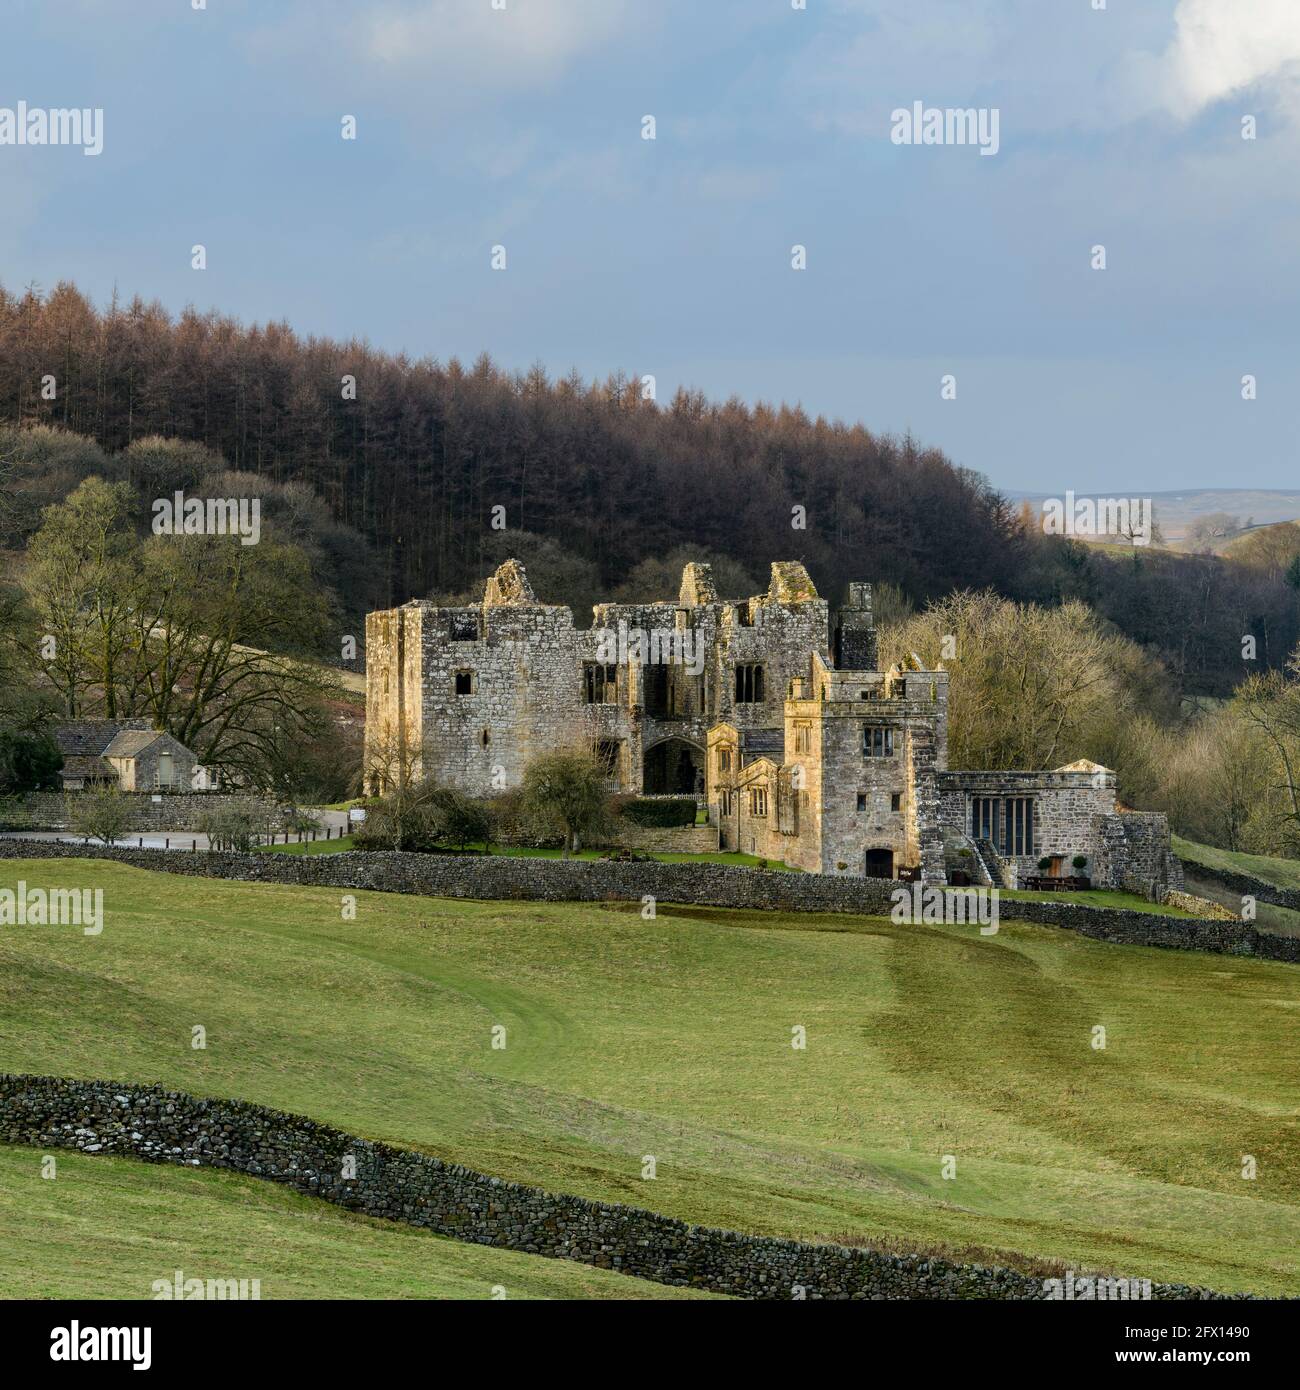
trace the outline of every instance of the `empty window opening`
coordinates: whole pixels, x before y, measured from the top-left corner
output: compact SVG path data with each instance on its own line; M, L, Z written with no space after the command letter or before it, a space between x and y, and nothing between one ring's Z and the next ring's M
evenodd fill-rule
M590 704L612 703L617 701L617 666L594 663L584 663L583 674L583 690L585 703Z
M740 703L760 703L764 701L764 669L762 664L753 663L737 664L735 671L735 702Z
M885 727L868 725L863 728L863 757L893 757L893 729Z

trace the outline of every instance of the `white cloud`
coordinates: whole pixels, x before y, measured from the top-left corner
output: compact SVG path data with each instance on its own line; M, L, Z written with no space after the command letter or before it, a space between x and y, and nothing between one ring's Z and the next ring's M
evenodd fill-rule
M1175 13L1176 34L1163 59L1166 104L1179 116L1190 117L1227 96L1260 85L1295 110L1300 110L1300 4L1292 0L1179 0Z
M418 3L388 3L364 21L364 56L381 67L406 73L416 68L432 80L451 80L487 87L546 84L561 76L570 64L603 45L621 29L626 18L625 0L509 0L506 9L495 9L485 0L422 0Z

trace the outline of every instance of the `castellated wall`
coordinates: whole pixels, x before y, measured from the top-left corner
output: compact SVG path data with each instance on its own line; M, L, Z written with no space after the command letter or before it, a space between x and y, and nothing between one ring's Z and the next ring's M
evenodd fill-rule
M828 610L800 564L775 563L768 592L739 602L718 599L706 566L688 565L678 601L597 605L590 628L577 628L569 608L538 603L519 564L509 561L488 581L482 604L451 609L419 601L367 617L367 778L373 790L396 783L399 768L409 777L429 774L479 796L518 785L529 761L537 754L580 741L603 742L613 765L612 788L632 792L696 794L705 758L707 729L722 718L744 728L778 728L791 678L806 669L808 653L827 645ZM736 700L736 665L762 666L761 700ZM617 668L613 682L601 681L601 699L590 701L583 669L587 664Z

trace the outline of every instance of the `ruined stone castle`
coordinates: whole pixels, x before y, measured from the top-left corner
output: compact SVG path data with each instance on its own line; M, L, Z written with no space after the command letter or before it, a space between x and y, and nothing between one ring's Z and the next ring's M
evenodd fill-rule
M914 658L880 671L869 584L852 584L831 632L828 607L800 562L773 562L767 593L741 600L719 598L708 565L687 565L676 601L596 605L591 629L576 629L570 608L538 602L521 564L511 560L488 579L481 603L451 608L417 601L367 617L367 790L379 794L401 779L426 776L484 797L518 785L531 758L542 752L585 742L605 761L612 789L644 795L691 795L707 806L721 846L811 871L892 878L904 875L939 884L961 874L974 883L1015 886L1030 875L1075 875L1078 855L1097 885L1179 885L1164 816L1118 811L1114 772L1086 762L1050 771L964 772L947 768L948 673Z

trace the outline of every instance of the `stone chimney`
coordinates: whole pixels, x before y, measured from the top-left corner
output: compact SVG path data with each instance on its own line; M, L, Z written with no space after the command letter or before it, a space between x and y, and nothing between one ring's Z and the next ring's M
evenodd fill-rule
M834 637L834 665L837 670L872 671L877 669L877 636L873 620L871 584L852 581L848 586L847 594L837 616Z

